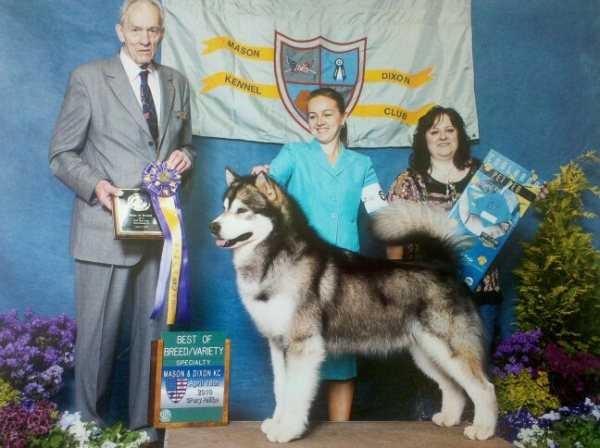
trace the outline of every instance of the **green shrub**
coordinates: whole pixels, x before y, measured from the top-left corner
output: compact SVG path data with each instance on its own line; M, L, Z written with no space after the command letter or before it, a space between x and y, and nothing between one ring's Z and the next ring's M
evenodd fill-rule
M536 202L536 207L542 214L543 220L533 241L523 244L524 256L520 265L514 272L518 281L517 291L519 299L516 309L518 328L524 331L540 328L544 335L572 353L579 351L600 355L600 268L600 251L594 248L591 234L578 225L581 219L596 217L593 213L587 212L584 208L582 196L585 191L600 197L600 189L589 181L582 167L583 163L599 164L600 158L591 150L559 169L560 173L548 185L549 193L545 199Z
M571 416L566 419L555 424L552 431L555 433L554 440L561 447L600 448L600 424L595 419L586 419L575 416Z

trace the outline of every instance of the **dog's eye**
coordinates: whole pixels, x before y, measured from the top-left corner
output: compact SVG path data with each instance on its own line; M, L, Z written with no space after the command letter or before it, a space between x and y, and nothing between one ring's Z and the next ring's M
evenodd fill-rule
M241 214L246 212L249 210L246 208L241 207L236 210L236 214Z

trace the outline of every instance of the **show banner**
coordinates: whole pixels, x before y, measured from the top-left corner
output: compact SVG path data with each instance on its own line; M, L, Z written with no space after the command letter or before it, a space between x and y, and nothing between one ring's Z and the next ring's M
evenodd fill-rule
M478 138L478 124L475 101L471 27L471 0L422 1L402 0L367 2L360 0L252 0L163 0L166 12L166 34L162 46L162 62L184 73L192 86L192 127L195 134L204 136L278 143L311 139L307 118L307 99L311 91L323 87L333 88L345 98L351 147L410 146L414 125L435 104L453 107L463 116L470 138Z
M457 226L456 234L462 238L466 237L466 247L461 254L462 278L472 290L476 289L502 247L541 189L541 184L534 171L526 169L494 150L490 150L479 168L450 212L450 217Z
M228 424L228 406L230 343L223 333L191 332L166 332L161 335L161 339L153 342L152 353L152 382L150 406L150 420L155 428L173 428L177 427L223 425Z

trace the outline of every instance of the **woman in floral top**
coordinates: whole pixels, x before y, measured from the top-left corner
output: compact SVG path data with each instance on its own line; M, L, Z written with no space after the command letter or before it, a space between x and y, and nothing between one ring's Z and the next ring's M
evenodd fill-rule
M471 157L469 141L462 118L454 109L436 106L419 120L414 136L413 149L408 169L400 174L391 185L388 195L389 202L399 199L421 202L442 207L449 211L465 188L469 181L480 165L480 161ZM483 321L488 353L491 352L495 326L502 298L498 268L492 266L478 287L474 297ZM388 247L388 258L410 260L418 257L418 247L407 245Z

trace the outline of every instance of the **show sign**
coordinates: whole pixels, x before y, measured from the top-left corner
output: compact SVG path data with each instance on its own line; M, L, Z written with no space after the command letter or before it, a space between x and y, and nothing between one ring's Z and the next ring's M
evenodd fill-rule
M523 167L494 150L490 150L479 168L448 215L457 226L456 234L462 238L466 238L466 246L461 255L462 279L474 292L501 249L541 189L542 183L534 171Z
M230 353L230 342L222 332L166 332L161 335L161 339L152 342L152 371L149 415L152 426L159 428L173 428L193 426L215 426L228 424L229 367Z

